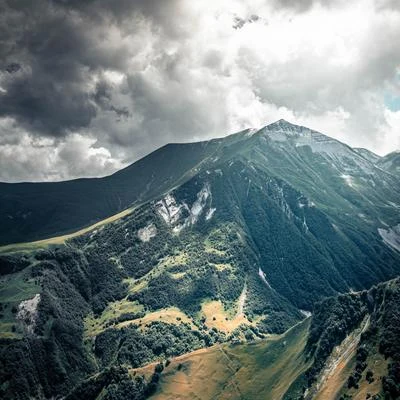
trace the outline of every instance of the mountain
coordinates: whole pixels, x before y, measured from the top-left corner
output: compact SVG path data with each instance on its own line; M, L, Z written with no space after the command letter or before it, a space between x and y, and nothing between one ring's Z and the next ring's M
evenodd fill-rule
M387 171L398 176L399 176L400 172L400 154L399 150L394 152L390 153L380 159L377 163L378 166Z
M168 190L188 178L187 174L206 158L218 146L218 140L204 143L192 144L170 144L163 147L124 169L104 178L90 178L61 182L31 183L0 183L0 243L4 244L43 239L53 236L69 233L90 225L119 212L131 206L145 202Z
M293 393L298 394L297 380L304 371L311 386L328 361L327 353L312 333L314 324L323 325L321 314L330 304L326 298L342 299L340 293L363 292L376 284L396 278L400 272L400 177L379 166L380 161L318 132L280 120L259 130L246 130L225 138L191 144L167 145L127 168L109 177L48 184L6 184L1 195L3 218L7 223L1 230L3 243L24 242L75 231L92 223L98 224L71 235L35 243L0 247L1 290L0 349L0 393L7 398L49 398L53 397L117 399L126 397L125 393L136 399L148 397L156 392L164 364L151 364L215 345L247 342L246 352L251 352L252 341L260 341L262 352L255 365L275 357L268 339L272 335L279 335L278 348L290 337L300 347L307 342L307 353L301 353L306 363L293 371L281 360L279 375L286 383L293 382ZM338 336L341 341L360 321L358 311L350 304L348 320ZM99 220L125 208L130 209L112 218ZM309 340L307 330L309 313L313 313ZM288 360L297 355L289 350ZM24 218L19 213L32 212ZM324 324L317 336L327 328Z
M355 151L363 157L375 164L382 158L380 156L367 149L363 148L354 148L354 152Z
M372 201L378 200L383 206L398 194L398 180L385 173L381 169L392 171L396 152L378 161L372 161L373 153L360 149L354 150L344 144L319 133L281 120L258 131L247 130L225 138L196 143L166 145L135 163L109 177L50 183L20 183L16 184L0 183L0 244L6 244L38 240L79 230L130 207L135 207L154 199L185 182L201 171L216 169L224 161L241 158L250 164L257 165L271 175L284 179L296 188L307 193L316 200L341 202L348 209L349 199L344 200L335 193L336 187L342 187L343 181L355 191L367 191L366 196ZM329 190L326 197L317 189L320 183ZM388 186L393 186L395 190L388 190Z

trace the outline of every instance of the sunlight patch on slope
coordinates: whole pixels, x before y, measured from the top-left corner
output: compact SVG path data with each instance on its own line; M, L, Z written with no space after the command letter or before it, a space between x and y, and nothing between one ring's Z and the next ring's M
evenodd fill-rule
M172 359L170 364L163 371L157 391L151 398L155 400L188 400L195 399L210 400L221 399L237 400L245 399L250 400L269 399L280 400L294 380L309 367L310 361L305 360L303 352L306 342L309 321L305 321L288 330L285 334L264 339L250 344L236 345L222 344L199 350ZM137 373L142 373L143 369L136 369ZM153 364L150 371L154 371Z
M134 208L130 208L100 221L94 224L70 234L63 235L37 241L31 242L26 242L0 246L0 254L5 253L24 251L31 251L40 248L45 248L51 245L55 245L64 244L67 240L83 235L96 229L101 228L105 225L112 223L126 216L131 214L134 210Z
M221 301L217 300L205 302L202 305L202 313L206 319L204 324L209 328L214 328L225 333L229 334L242 325L246 325L248 326L253 325L257 322L250 322L244 314L244 308L247 296L247 285L244 283L243 289L236 303L235 307L227 311Z
M192 329L199 329L194 325L193 320L189 317L177 307L169 307L149 313L144 316L140 318L122 322L114 326L119 329L130 325L135 324L143 329L147 326L145 325L156 321L172 324L177 324L186 323L190 325Z

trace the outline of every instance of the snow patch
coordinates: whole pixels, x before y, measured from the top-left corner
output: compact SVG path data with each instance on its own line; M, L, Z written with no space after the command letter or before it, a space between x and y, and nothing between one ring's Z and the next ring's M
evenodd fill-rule
M205 217L207 219L205 220L209 220L211 219L213 215L216 210L216 208L210 208Z
M151 238L155 237L157 233L157 229L155 225L152 223L150 223L150 224L143 228L139 229L137 234L139 238L142 242L147 242L151 240Z
M303 228L306 233L310 232L309 231L308 224L307 226L305 215L303 218Z
M283 142L287 141L287 136L285 131L273 131L268 134L269 138L270 138L274 141L279 142Z
M312 313L309 311L303 310L299 310L306 318L311 317Z
M38 306L41 298L40 294L36 294L32 299L25 300L20 303L18 307L17 317L24 325L28 333L33 334L35 328L38 315Z
M350 175L343 174L342 173L341 178L345 180L346 184L351 187L355 187L354 186L352 179L352 176Z
M248 184L246 195L246 198L248 198L248 196L250 188L251 183L251 179L249 179Z
M204 208L206 204L207 200L211 194L209 184L207 183L197 195L197 199L196 200L193 204L191 209L190 210L190 216L188 217L189 223L190 224L192 225L196 223Z
M264 273L260 267L259 266L258 274L263 281L267 286L268 288L272 290L272 288L268 281L267 281L265 273Z
M254 128L250 128L250 130L249 128L245 135L247 137L252 137L258 130Z
M380 236L381 236L385 244L394 249L400 252L400 224L397 224L396 226L388 228L387 230L379 227L378 232Z

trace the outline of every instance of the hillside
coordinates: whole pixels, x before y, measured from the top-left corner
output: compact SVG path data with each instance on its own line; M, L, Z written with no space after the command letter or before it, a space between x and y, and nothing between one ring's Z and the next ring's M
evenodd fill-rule
M332 334L323 321L335 321L335 302L345 299L340 311L348 313L348 323L331 343L353 333L342 359L352 352L364 327L360 325L369 310L364 294L337 296L341 293L360 292L400 274L400 247L399 220L400 178L376 165L374 159L320 133L281 120L257 131L249 130L224 138L202 143L166 146L131 166L107 178L50 184L19 184L8 186L1 196L5 211L9 206L19 210L35 209L26 225L12 222L3 231L4 243L16 241L26 242L53 234L69 232L130 206L129 210L90 228L57 240L3 247L0 252L0 299L1 395L20 399L53 397L114 399L125 398L122 392L136 393L134 399L149 397L156 389L162 367L140 379L140 367L203 349L202 358L221 354L221 349L258 370L259 379L284 381L285 385L275 387L280 397L293 381L291 391L297 395L306 380L312 385L323 369L332 350L315 341L326 331ZM173 377L179 365L174 361L166 368L165 391L174 393ZM265 393L271 385L238 388L245 393ZM259 369L262 362L277 363L277 371ZM235 387L228 370L220 378ZM313 315L309 337L306 333L310 311ZM243 381L249 379L244 368L238 373ZM187 382L191 390L202 382L200 378L195 383ZM122 203L109 200L117 193ZM325 318L323 312L331 309L332 317ZM262 340L259 345L244 345L255 340ZM281 352L286 341L294 345ZM297 375L310 369L306 378Z
M38 240L75 231L90 225L130 207L147 201L172 188L186 179L186 175L190 176L191 170L213 153L218 145L218 140L204 143L182 144L170 144L163 147L115 174L102 178L89 178L60 182L38 183L0 183L0 244L5 244Z
M396 152L381 159L364 149L353 149L320 133L281 120L258 131L248 130L220 139L196 143L167 145L109 177L50 183L22 183L14 184L0 183L0 244L6 244L39 240L76 231L128 208L140 205L156 198L185 182L202 171L217 169L221 163L238 157L250 164L259 166L270 175L281 178L321 205L328 206L333 201L336 208L341 207L353 214L356 208L369 208L371 201L389 213L399 197L399 176L393 177Z
M369 291L330 298L317 305L314 316L293 327L284 334L248 344L234 345L217 345L201 352L195 352L174 359L163 369L156 392L151 398L157 400L198 398L203 399L258 399L262 398L281 399L321 399L325 400L344 399L362 400L369 399L397 399L400 395L399 358L398 345L400 340L399 319L400 293L400 281L396 280L375 287ZM146 375L151 368L135 370Z
M400 154L399 150L394 152L390 153L381 158L377 163L378 166L387 171L393 174L398 176L400 173Z

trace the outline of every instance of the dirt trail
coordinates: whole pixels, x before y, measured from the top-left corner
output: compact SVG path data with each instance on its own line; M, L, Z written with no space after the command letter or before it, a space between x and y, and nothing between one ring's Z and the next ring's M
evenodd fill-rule
M236 317L239 317L243 315L244 307L245 302L247 297L247 283L245 283L242 291L240 296L238 300L238 305Z

